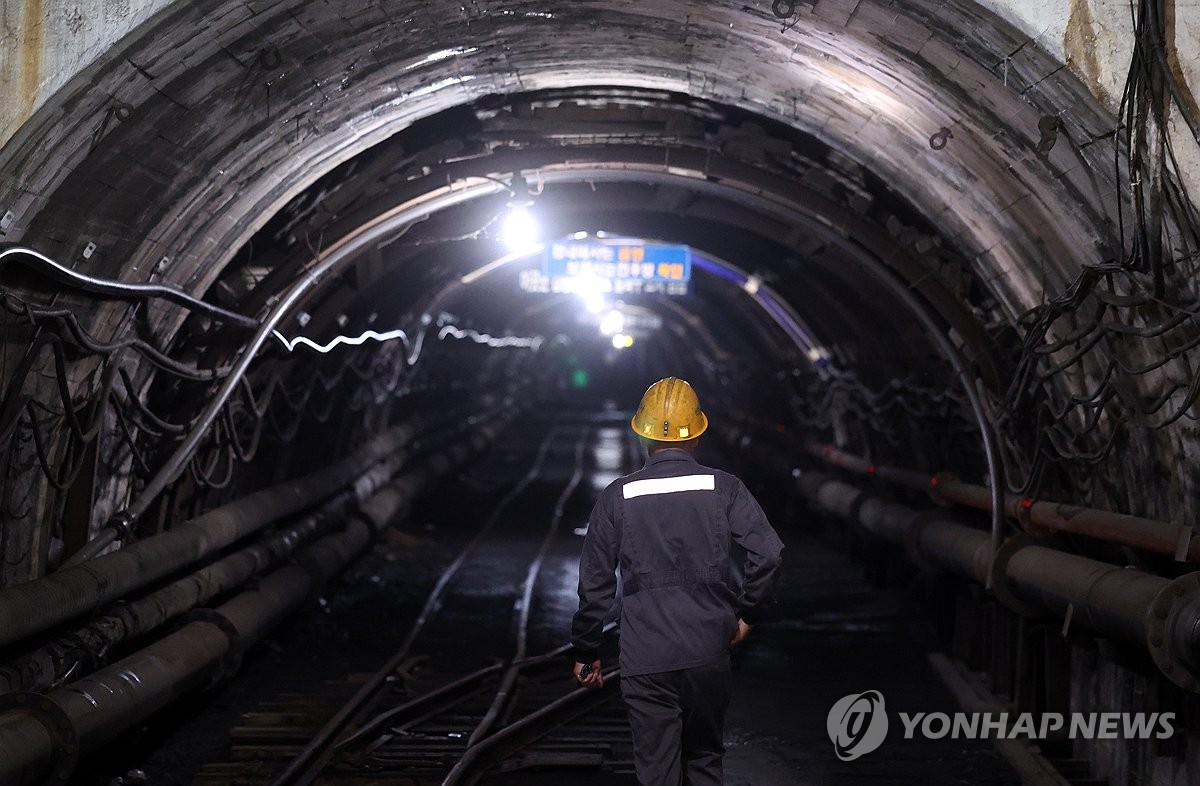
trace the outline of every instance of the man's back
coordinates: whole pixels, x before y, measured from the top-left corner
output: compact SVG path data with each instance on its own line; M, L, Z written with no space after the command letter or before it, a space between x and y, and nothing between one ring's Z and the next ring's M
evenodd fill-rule
M735 476L699 464L691 456L709 423L690 384L670 376L649 386L629 426L651 448L646 467L608 485L593 508L580 562L579 607L572 624L576 681L588 687L604 686L599 655L603 621L616 595L618 566L624 583L621 629L621 691L629 713L637 775L642 786L718 786L722 783L723 725L732 690L728 648L744 639L766 601L779 566L782 544L755 500ZM740 593L734 582L732 557L735 543L746 552Z
M621 624L621 669L628 676L678 670L724 660L739 617L752 617L762 603L782 546L757 503L736 476L700 465L686 450L668 449L655 451L643 469L614 481L602 494L591 517L581 565L581 597L604 597L615 563L620 565L624 597ZM607 608L584 609L576 619L574 638L591 642ZM746 582L741 600L735 587L731 554L735 541L747 550Z

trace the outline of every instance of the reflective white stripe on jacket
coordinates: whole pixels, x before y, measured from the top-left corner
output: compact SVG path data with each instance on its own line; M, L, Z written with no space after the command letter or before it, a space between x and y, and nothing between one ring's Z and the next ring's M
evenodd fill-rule
M779 566L783 545L755 499L736 476L703 466L684 450L670 449L654 453L643 469L614 481L601 495L591 514L580 563L579 606L571 629L577 660L593 659L600 645L602 624L617 592L616 567L620 567L624 591L621 618L621 671L627 675L647 674L705 665L726 657L739 615L751 623L768 600ZM734 565L731 554L735 543L746 549L745 565Z

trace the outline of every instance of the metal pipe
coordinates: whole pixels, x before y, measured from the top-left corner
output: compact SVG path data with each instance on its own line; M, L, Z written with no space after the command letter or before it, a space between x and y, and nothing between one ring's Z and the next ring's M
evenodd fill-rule
M111 518L109 524L81 549L60 566L59 571L85 563L95 558L111 545L126 538L135 519L125 513L118 513ZM298 484L303 487L313 481L319 480L323 473L341 466L341 462L297 480L289 481L274 488L283 488L291 484ZM359 482L369 482L369 472L364 472L365 466L361 463L353 466L350 471L341 473L338 477L347 478L342 485L346 482L351 475L360 474ZM381 460L386 453L370 452L364 458L366 465ZM313 487L314 491L329 488L330 483ZM407 424L396 427L396 429L411 428ZM369 443L359 451L365 450L373 443ZM312 502L320 500L317 496ZM413 427L408 436L412 436ZM386 435L380 439L388 439ZM234 505L239 503L228 503Z
M994 555L988 533L956 522L952 512L940 510L921 512L875 498L860 489L827 476L809 472L797 486L819 508L851 520L892 543L903 544L920 564L941 569L980 583L989 583L1002 600L1023 613L1047 613L1067 618L1069 624L1079 622L1097 632L1136 646L1145 646L1168 677L1182 687L1196 692L1200 686L1200 571L1172 581L1134 569L1124 568L1044 546L1023 534L1010 540Z
M1096 509L1088 509L1055 502L1033 502L1028 507L1029 520L1033 523L1054 530L1076 533L1124 544L1156 553L1173 556L1179 561L1200 562L1200 540L1195 539L1193 530L1188 526ZM1024 501L1014 501L1014 505L1025 505Z
M367 546L376 522L389 520L407 507L412 498L394 493L398 487L415 494L434 478L489 442L515 415L514 408L506 408L495 417L472 420L470 438L429 457L423 466L404 476L363 503L374 515L351 517L343 532L329 535L303 551L295 563L270 574L252 590L241 593L215 610L197 612L202 616L146 648L98 672L47 694L7 694L33 701L34 709L5 709L0 704L0 783L11 786L43 783L51 775L65 782L70 776L75 756L95 749L184 694L204 687L235 669L241 652L265 636L286 614L293 611Z
M882 539L915 550L913 556L926 564L939 567L968 579L976 579L986 585L992 558L989 533L948 520L931 519L920 512L901 504L885 501L859 488L822 474L810 472L804 474L798 488L820 509L856 523Z
M273 566L344 519L355 500L363 500L358 514L379 530L404 513L421 486L436 474L429 468L443 465L443 454L435 455L400 479L384 487L403 465L406 451L400 451L366 471L354 484L354 490L331 499L321 510L160 589L134 601L115 605L103 616L64 634L13 660L0 670L0 691L41 691L61 681L85 664L85 671L96 666L96 653L106 652L121 642L149 634L154 629L221 594L226 593ZM486 419L473 428L471 439L451 446L444 453L459 461L494 438L500 424Z
M902 544L910 528L910 520L915 512L906 506L888 502L862 493L858 508L857 521L868 530L891 542Z
M1200 647L1195 646L1200 639L1200 597L1194 594L1177 609L1168 626L1170 632L1169 641L1163 640L1161 646L1165 646L1169 653L1180 660L1182 664L1191 674L1200 675ZM1156 640L1152 633L1151 638L1152 646Z
M84 626L65 633L12 661L0 671L0 691L42 691L65 678L83 664L94 664L99 656L121 642L138 638L216 597L242 585L249 579L275 565L344 519L350 499L346 494L327 506L320 513L308 516L258 542L237 551L136 601L115 605L103 616Z
M967 579L987 585L992 558L991 541L987 533L951 521L947 518L934 518L922 521L917 527L914 537L916 551L929 563Z
M228 631L211 621L196 621L116 664L49 694L47 698L71 719L79 750L83 753L94 750L117 734L163 707L176 697L208 685L220 675L222 662L244 630ZM21 786L42 782L52 766L56 748L55 741L41 723L28 713L9 713L0 717L0 782ZM263 612L274 620L274 609L263 608Z
M401 448L411 437L415 428L407 423L392 429L337 463L307 476L263 489L167 531L84 563L0 592L0 648L92 610L196 562L282 518L304 510L351 483L367 467Z
M152 715L178 697L211 684L229 668L231 659L260 639L367 546L373 529L364 517L352 517L343 532L327 536L303 551L296 563L272 572L254 588L234 597L205 618L198 619L131 656L96 673L52 692L45 697L69 719L79 753L94 751L126 729ZM0 781L8 786L42 783L53 766L58 745L47 727L31 711L17 710L0 714ZM389 497L400 508L395 494Z
M57 571L91 560L128 535L131 523L117 517L106 522L104 527L90 540L58 566Z
M1174 557L1179 561L1200 562L1200 539L1194 538L1192 527L1103 510L1086 508L1061 503L1028 499L1007 492L1000 502L1002 512L1021 522L1045 529L1083 535ZM990 512L994 510L995 499L990 488L960 481L945 473L926 474L890 467L878 467L863 458L851 455L831 447L810 444L807 451L831 464L851 472L879 477L915 490L927 492L939 499Z
M229 634L212 622L198 621L191 623L146 649L94 675L50 693L47 697L57 709L70 718L75 745L79 751L93 750L113 735L144 718L176 696L210 684L220 673L222 659L232 646ZM47 727L29 710L0 714L0 781L10 786L44 783L54 766L59 746Z
M861 489L833 480L820 483L816 488L815 500L818 505L827 511L844 518L849 518L855 504L864 493Z
M1133 569L1124 568L1037 545L1024 545L1012 553L1007 562L1005 573L1013 592L1021 599L1062 617L1070 613L1072 623L1081 622L1096 631L1129 643L1143 645L1147 643L1145 618L1152 601L1170 583L1166 579Z

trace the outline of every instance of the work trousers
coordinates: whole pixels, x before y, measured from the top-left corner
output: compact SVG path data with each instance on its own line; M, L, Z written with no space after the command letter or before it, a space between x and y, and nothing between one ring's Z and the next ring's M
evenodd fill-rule
M621 678L621 691L627 707L632 731L636 773L641 786L720 786L723 782L723 731L726 712L730 701L732 679L729 662L682 670Z

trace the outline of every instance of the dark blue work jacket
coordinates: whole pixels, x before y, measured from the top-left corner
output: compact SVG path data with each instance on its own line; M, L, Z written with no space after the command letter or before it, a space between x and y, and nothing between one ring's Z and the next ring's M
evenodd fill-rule
M604 617L613 603L617 589L616 567L620 567L624 594L620 627L621 674L634 676L708 665L726 658L739 616L751 625L768 599L779 565L783 545L757 502L736 476L701 465L685 450L671 449L652 454L644 468L614 481L601 494L591 514L579 567L579 609L573 620L572 641L578 662L590 662L597 657ZM744 577L739 591L731 555L734 542L745 549Z

